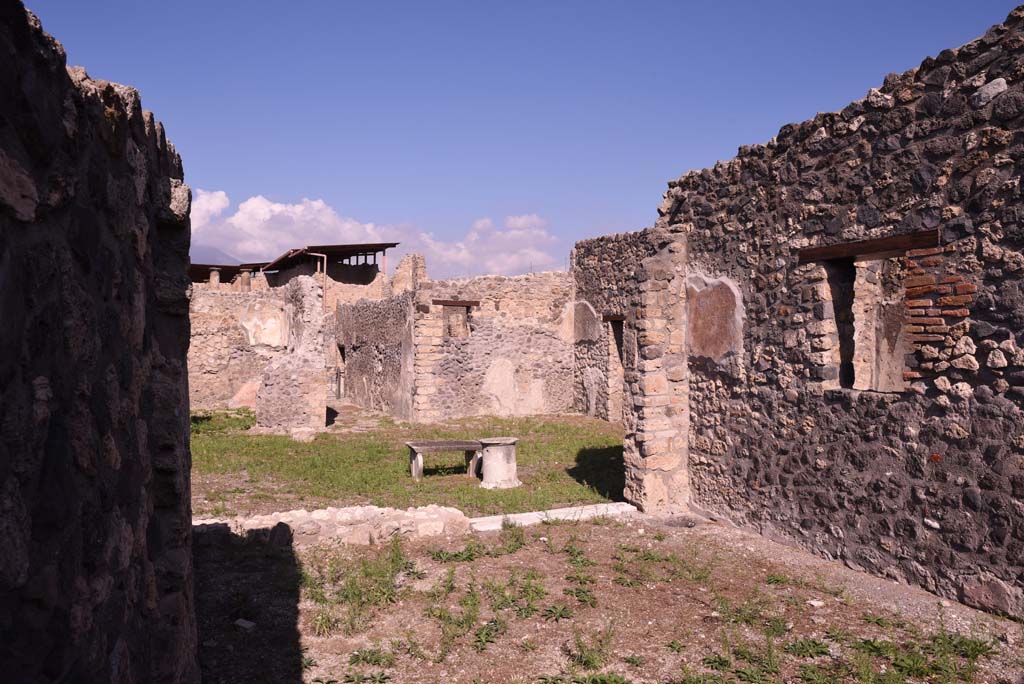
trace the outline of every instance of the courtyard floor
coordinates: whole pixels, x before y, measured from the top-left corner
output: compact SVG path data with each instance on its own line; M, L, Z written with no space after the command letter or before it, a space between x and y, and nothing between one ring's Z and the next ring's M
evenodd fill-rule
M727 526L688 517L654 518L637 514L623 518L543 525L449 539L437 538L365 547L327 545L297 548L277 534L268 541L197 534L195 546L196 589L201 663L205 683L344 684L362 682L500 684L735 684L855 682L865 684L943 683L1024 684L1024 638L1021 625L978 612L918 590L866 575ZM470 516L520 512L621 499L623 485L621 427L579 417L479 418L421 427L343 408L329 431L309 443L249 432L252 414L242 412L193 415L193 510L197 516L253 515L299 508L370 504L403 508L434 503L457 507ZM488 492L466 477L461 453L428 457L422 483L410 480L405 440L459 439L517 435L520 488Z
M1024 665L1021 625L983 614L919 590L861 574L739 530L684 517L657 519L637 515L622 519L504 529L499 533L361 547L322 546L296 549L279 536L271 545L241 540L218 544L196 537L196 579L200 650L204 682L348 683L355 682L502 684L530 682L540 684L710 684L779 682L897 684L908 682L961 682L1020 684Z

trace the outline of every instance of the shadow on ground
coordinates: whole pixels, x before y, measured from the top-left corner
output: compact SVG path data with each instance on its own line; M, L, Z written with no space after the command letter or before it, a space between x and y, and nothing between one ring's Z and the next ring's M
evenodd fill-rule
M302 684L302 656L298 627L298 618L301 574L292 544L292 534L287 525L280 523L272 529L252 530L244 537L234 534L223 524L194 526L194 565L200 665L204 684L264 683Z
M212 416L207 414L201 414L193 413L190 417L190 423L193 428L200 428L211 423L212 419Z
M625 478L622 445L597 448L583 448L578 451L576 457L576 465L567 469L567 473L577 481L593 489L602 496L614 501L623 501Z

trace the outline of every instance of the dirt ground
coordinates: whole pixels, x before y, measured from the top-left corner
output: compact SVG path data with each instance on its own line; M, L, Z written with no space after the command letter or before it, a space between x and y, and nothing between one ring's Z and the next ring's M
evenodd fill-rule
M197 536L196 558L200 653L204 682L358 682L494 684L512 682L607 684L637 683L720 684L735 682L933 682L1024 683L1024 635L1020 624L986 615L919 590L872 577L741 531L688 518L659 519L637 516L627 519L539 526L455 539L438 539L374 547L292 548L286 535L275 533L267 543Z

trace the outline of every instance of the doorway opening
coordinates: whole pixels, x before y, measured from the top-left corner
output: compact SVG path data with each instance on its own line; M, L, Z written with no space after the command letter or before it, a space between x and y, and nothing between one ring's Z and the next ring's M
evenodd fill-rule
M345 395L345 371L346 355L345 344L337 344L337 359L335 369L334 387L336 399L342 399Z

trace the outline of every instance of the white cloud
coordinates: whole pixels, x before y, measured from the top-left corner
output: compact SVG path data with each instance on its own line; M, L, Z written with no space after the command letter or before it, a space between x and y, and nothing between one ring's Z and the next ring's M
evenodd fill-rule
M482 218L474 222L470 231L463 238L451 241L440 240L428 233L421 233L416 237L421 245L419 249L427 258L428 273L441 275L450 274L464 275L493 274L511 275L532 271L552 270L561 266L561 259L553 254L559 239L547 230L545 221L535 214L506 217L501 227L496 226L492 218Z
M536 214L525 214L506 217L505 222L505 226L510 229L519 230L541 229L546 227L546 221Z
M225 191L209 191L197 189L191 205L191 220L193 235L201 234L204 228L210 224L212 220L224 212L231 203Z
M491 218L478 218L461 238L445 240L411 226L384 226L343 217L322 200L303 199L296 203L273 202L261 195L248 198L239 204L233 213L224 217L231 203L225 192L197 189L192 208L193 241L197 244L218 248L245 261L269 260L292 248L310 245L392 241L401 243L398 253L419 252L427 257L428 272L433 278L493 273L508 275L559 268L562 262L557 238L547 230L547 222L534 213L506 217L499 227Z

